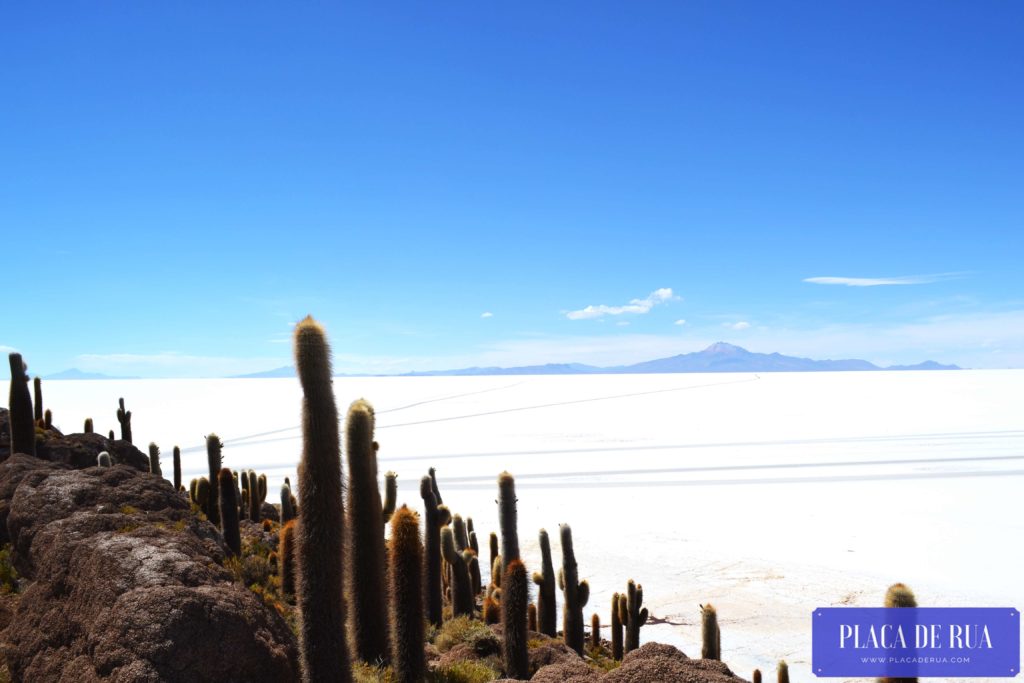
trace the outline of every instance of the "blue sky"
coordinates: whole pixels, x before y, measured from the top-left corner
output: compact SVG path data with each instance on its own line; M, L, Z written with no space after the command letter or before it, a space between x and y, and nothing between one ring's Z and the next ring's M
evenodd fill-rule
M1024 4L1011 2L581 3L303 3L84 3L6 4L0 11L0 228L4 237L5 314L0 346L23 351L32 371L45 374L68 368L146 376L216 376L288 365L290 324L312 312L331 332L338 371L394 372L489 364L557 362L624 363L691 351L721 339L755 350L823 357L859 357L883 363L932 359L975 367L1024 367L1024 40Z

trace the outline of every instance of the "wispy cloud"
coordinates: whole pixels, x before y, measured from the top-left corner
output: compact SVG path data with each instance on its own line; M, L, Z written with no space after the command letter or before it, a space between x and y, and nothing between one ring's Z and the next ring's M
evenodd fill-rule
M829 276L805 278L803 282L826 285L836 285L852 287L899 286L929 284L962 276L962 273L939 273L941 274L917 275L873 278L855 277L843 277Z
M595 319L608 315L612 316L626 314L646 314L656 305L678 298L674 296L671 288L659 288L642 299L633 299L627 304L619 306L599 305L589 305L582 309L565 312L566 317L571 320Z
M486 311L482 313L480 317L485 319L490 318L492 318L494 314L490 311Z
M686 320L684 319L679 319L674 322L674 325L681 326L686 325Z
M618 321L617 323L616 321L616 326L623 327L629 326L631 323L628 321Z

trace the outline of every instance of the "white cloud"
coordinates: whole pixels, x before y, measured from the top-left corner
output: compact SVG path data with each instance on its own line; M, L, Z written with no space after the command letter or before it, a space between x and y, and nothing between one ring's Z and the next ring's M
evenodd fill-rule
M628 321L618 321L617 323L616 321L616 326L623 327L629 326L631 323Z
M606 315L637 314L647 314L655 305L679 298L674 296L671 288L661 288L656 290L643 299L633 299L628 304L620 306L596 305L589 305L582 309L567 312L566 317L571 320L593 319L602 317Z
M805 278L803 281L808 283L828 285L838 285L852 287L898 286L927 284L958 277L960 273L944 273L940 274L901 276L874 278L852 277L833 277L835 276Z
M485 311L487 312L482 313L480 317L485 319L493 317L493 313L489 311Z
M750 328L751 324L746 321L738 321L734 323L724 323L723 325L728 328L737 331L742 331Z
M674 325L681 326L685 325L687 320L683 319L679 319L674 322Z

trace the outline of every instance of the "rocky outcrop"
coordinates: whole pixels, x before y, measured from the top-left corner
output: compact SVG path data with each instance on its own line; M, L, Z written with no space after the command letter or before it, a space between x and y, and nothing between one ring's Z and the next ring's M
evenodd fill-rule
M691 659L673 646L657 643L648 643L626 654L620 667L606 674L600 679L601 683L660 683L671 680L675 683L739 683L743 680L732 673L728 666L719 661L696 659Z
M123 465L106 468L73 469L16 453L0 464L0 493L14 565L28 584L7 627L0 635L0 645L14 681L292 681L298 679L296 640L282 618L246 588L234 582L223 564L226 552L218 530L192 513L188 502L164 479Z
M119 440L110 440L98 433L85 433L63 434L57 428L45 429L36 429L36 443L37 455L40 459L68 465L75 468L95 467L99 453L105 451L109 453L114 464L125 464L141 471L149 472L149 461L147 456L127 441ZM10 454L8 410L0 407L0 462L6 461Z

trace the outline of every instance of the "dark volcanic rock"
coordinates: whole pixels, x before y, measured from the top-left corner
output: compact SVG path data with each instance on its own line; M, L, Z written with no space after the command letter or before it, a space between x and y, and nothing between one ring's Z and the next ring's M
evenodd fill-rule
M164 479L123 466L74 470L16 453L0 466L0 494L7 503L6 527L12 543L14 565L29 583L6 630L0 633L0 645L14 681L298 681L296 640L282 618L244 587L234 583L222 565L225 547L217 529L193 515L186 500Z
M662 683L666 681L677 683L740 683L744 680L735 676L726 664L718 661L689 659L679 650L669 645L654 643L647 643L638 649L626 654L620 667L608 673L601 678L601 683Z
M129 442L121 440L109 440L99 433L88 433L62 434L58 429L53 428L46 430L36 429L36 445L37 455L40 459L69 465L76 468L96 467L98 454L103 451L110 453L113 464L126 464L142 471L149 471L148 457ZM9 411L0 407L0 462L4 461L10 456Z

